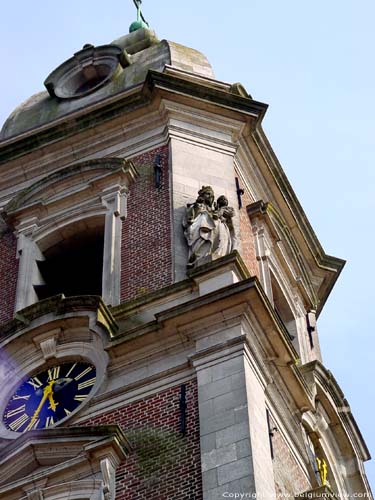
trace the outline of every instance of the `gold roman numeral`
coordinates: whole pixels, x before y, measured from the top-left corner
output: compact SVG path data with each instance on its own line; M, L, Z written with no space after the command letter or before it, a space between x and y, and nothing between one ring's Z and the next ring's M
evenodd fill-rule
M13 431L17 431L28 421L30 417L25 413L22 415L11 423L10 422L9 426Z
M66 373L66 378L68 378L71 373L77 365L77 363L74 363L70 369L69 370L67 374Z
M78 390L82 390L83 389L91 386L95 384L96 378L93 378L78 384Z
M60 370L61 367L59 366L57 366L51 369L48 369L48 381L50 381L55 380L59 378Z
M90 366L89 366L78 375L75 378L76 382L77 381L86 375L91 371L92 371L93 368Z
M74 398L74 400L81 402L83 402L87 397L87 395L76 395Z

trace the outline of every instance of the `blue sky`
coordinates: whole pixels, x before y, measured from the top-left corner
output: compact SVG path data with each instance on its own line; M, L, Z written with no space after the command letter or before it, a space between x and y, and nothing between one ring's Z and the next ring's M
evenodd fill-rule
M373 321L375 272L373 262L375 241L373 215L375 202L374 135L375 100L374 36L375 3L371 0L318 0L311 2L292 0L185 1L167 0L143 0L144 14L161 39L166 38L198 49L205 53L213 66L218 80L243 83L253 98L270 104L263 125L270 141L326 252L348 261L321 315L318 324L325 365L332 370L350 403L355 417L371 451L375 456L374 389L375 371ZM0 52L1 58L0 99L0 124L4 121L13 108L32 94L43 89L43 81L50 71L87 43L104 44L125 33L136 14L132 0L42 2L18 1L2 3L1 11ZM371 460L366 467L371 484L375 487L375 461Z

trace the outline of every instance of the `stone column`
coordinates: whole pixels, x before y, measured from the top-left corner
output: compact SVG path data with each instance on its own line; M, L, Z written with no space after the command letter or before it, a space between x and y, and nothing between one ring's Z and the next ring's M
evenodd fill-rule
M104 241L103 261L102 284L102 294L104 302L108 305L114 306L120 304L121 254L121 244L122 222L126 218L127 198L127 189L120 186L115 186L105 190L105 194L102 197L102 202L108 208L105 218Z
M34 285L44 284L37 265L37 261L44 260L44 257L35 241L32 238L32 234L33 230L36 226L27 227L26 230L18 229L17 234L17 255L19 259L19 266L17 282L16 300L15 307L15 312L19 311L28 306L36 302L38 298L33 286Z
M264 384L256 372L243 339L240 343L205 356L196 355L193 362L197 371L201 445L201 452L203 487L203 500L215 500L226 498L225 494L242 493L257 494L258 498L271 499L275 497L274 482L265 407Z

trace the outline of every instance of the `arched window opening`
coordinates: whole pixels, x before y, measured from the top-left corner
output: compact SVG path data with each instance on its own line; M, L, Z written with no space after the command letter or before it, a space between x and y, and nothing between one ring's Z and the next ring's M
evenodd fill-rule
M314 484L319 487L324 486L328 486L332 492L337 494L339 492L338 485L335 479L334 468L333 462L329 460L323 448L321 439L317 435L316 433L308 430L303 427L303 435L310 464L309 472Z
M39 275L38 284L32 284L39 301L61 293L66 296L87 295L102 295L103 256L104 244L104 217L100 220L91 221L90 227L83 224L68 226L64 232L60 231L52 239L58 239L51 244L51 236L48 242L42 242L39 246L42 253L42 258L37 260Z

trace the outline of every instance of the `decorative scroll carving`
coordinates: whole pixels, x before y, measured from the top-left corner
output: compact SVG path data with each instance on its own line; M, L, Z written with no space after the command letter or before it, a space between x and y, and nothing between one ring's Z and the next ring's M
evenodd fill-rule
M232 219L234 216L234 209L228 206L228 200L224 195L220 196L215 203L214 190L209 186L202 186L199 192L195 203L187 205L186 216L183 222L184 232L189 248L188 267L193 268L219 258L228 254L233 250L235 237Z

